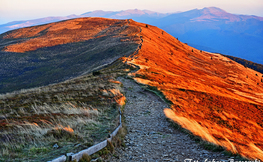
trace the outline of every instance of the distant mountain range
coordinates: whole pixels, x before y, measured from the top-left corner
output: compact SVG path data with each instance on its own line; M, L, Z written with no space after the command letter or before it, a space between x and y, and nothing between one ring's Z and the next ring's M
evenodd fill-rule
M198 49L213 52L223 53L224 54L239 57L258 63L263 64L263 54L262 50L263 38L263 17L244 15L239 15L228 13L220 8L212 7L208 7L210 8L196 9L184 12L172 13L168 13L164 14L147 10L140 10L136 9L132 10L116 11L104 11L100 10L89 12L79 15L72 15L64 17L50 17L32 20L11 22L6 24L0 25L0 33L6 32L6 31L23 27L44 24L69 19L81 17L99 17L119 19L132 19L136 21L151 24L163 29L180 40Z
M15 21L0 25L0 33L3 33L7 31L16 29L26 27L38 25L50 23L59 21L64 20L80 17L76 15L69 15L71 16L61 17L48 17L36 19L30 20L19 21Z
M194 47L212 52L217 52L239 57L263 64L263 53L262 49L263 39L263 17L252 16L244 15L237 15L228 13L223 10L213 7L205 8L200 10L196 9L190 11L179 13L169 15L165 17L154 22L153 24L163 29L172 35L179 38L181 41L185 42Z
M142 21L148 23L154 22L156 19L165 17L171 14L167 13L167 14L155 12L147 10L142 10L134 9L134 10L114 11L106 11L98 10L90 12L87 12L83 14L79 15L71 15L63 17L48 17L31 20L19 21L15 21L0 25L0 34L10 30L26 27L44 24L70 19L82 17L99 17L117 19L134 19Z

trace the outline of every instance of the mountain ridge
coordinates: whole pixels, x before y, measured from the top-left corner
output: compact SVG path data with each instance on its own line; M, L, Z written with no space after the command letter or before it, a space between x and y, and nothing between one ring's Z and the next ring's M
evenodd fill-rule
M199 11L205 15L202 15L202 17L195 18L194 20L197 21L205 21L205 19L211 19L213 20L215 18L214 22L215 21L219 18L220 19L225 19L229 21L230 22L240 21L244 21L248 19L256 19L262 21L263 21L263 17L261 17L250 15L249 15L231 14L227 12L226 11L216 7L208 7L210 8L205 8Z
M194 47L207 51L214 52L241 58L261 64L263 64L263 59L261 56L262 52L261 48L261 44L263 44L263 18L258 16L232 14L216 7L208 7L201 9L195 9L183 12L175 13L170 13L164 14L146 10L138 10L138 9L119 11L98 11L88 12L78 16L66 17L63 19L67 19L85 16L100 17L120 19L132 19L136 21L154 25L166 31L175 37L180 39L182 41L194 45ZM0 32L8 30L8 26L24 26L33 25L35 24L29 21L25 22L12 23L12 25L6 25L4 24L0 26ZM58 21L58 19L52 19L51 22Z
M128 55L138 46L137 43L140 39L136 37L129 37L128 33L138 30L127 26L127 20L117 20L101 18L79 18L60 22L37 26L19 29L0 35L0 40L1 56L0 60L1 72L0 70L1 80L0 89L1 93L8 92L19 89L40 86L58 82L95 70L97 67L109 64L121 56Z
M115 11L107 11L99 10L91 11L78 15L73 14L68 16L60 17L59 16L55 17L47 17L30 20L13 21L4 24L0 24L0 28L6 28L6 30L0 30L1 33L8 30L7 28L12 29L10 30L19 28L24 27L43 24L57 21L62 20L70 19L71 18L86 17L86 16L91 17L95 17L116 18L121 18L122 16L133 15L132 17L135 15L140 16L144 15L145 16L146 14L151 15L156 18L160 18L168 16L172 14L183 13L183 12L179 12L173 13L163 13L147 10L131 9L127 9L129 10ZM211 14L218 16L222 15L222 14L226 15L226 19L230 17L227 16L230 16L235 15L233 19L234 20L245 20L251 18L257 19L261 21L263 21L263 17L252 15L232 14L229 13L217 7L206 7L202 9L195 9L187 11L183 11L186 12L190 12L197 11L206 14L210 15ZM243 18L238 18L236 17L240 16ZM11 26L8 24L17 24L15 25L11 25ZM202 18L196 18L198 20ZM44 20L46 19L51 19L49 20Z
M147 24L137 22L130 19L122 20L99 18L79 18L33 27L19 29L0 35L1 59L0 63L1 76L6 76L5 82L0 85L8 90L16 84L22 83L18 88L27 86L35 81L39 84L40 79L42 85L46 85L44 79L53 81L57 78L62 79L79 76L84 73L89 73L90 77L99 75L104 76L103 71L93 71L98 67L110 64L117 60L121 64L130 67L140 67L135 71L129 72L128 77L156 92L160 92L171 102L170 109L165 109L166 116L190 131L215 145L219 145L234 153L238 153L245 157L253 159L263 159L262 154L263 147L262 143L263 127L263 101L262 74L244 66L219 54L203 51L190 46L180 41L160 28ZM98 85L98 97L106 95L105 87ZM22 103L27 102L18 98ZM9 115L13 114L10 109ZM12 101L18 99L13 97ZM1 103L5 106L5 101Z
M130 10L114 11L109 11L97 10L88 12L78 15L73 14L68 16L62 17L57 16L55 17L47 17L30 20L28 20L14 21L3 24L0 24L0 33L3 33L9 30L17 29L19 28L31 26L44 24L58 21L70 19L74 18L87 17L95 17L114 18L121 18L128 19L129 17L123 18L126 16L132 15L133 16L141 16L145 15L155 17L153 18L159 17L163 17L170 14L161 13L148 10L128 9Z
M190 131L208 141L221 146L234 153L238 153L245 157L253 159L263 159L263 153L262 137L253 137L249 135L256 127L256 131L263 132L262 121L263 114L262 81L263 74L247 68L236 62L218 54L202 51L189 46L181 42L164 31L154 26L146 25L134 22L136 25L141 27L140 37L143 39L142 45L137 55L125 58L124 61L141 67L138 71L129 74L136 82L153 87L153 90L162 92L167 100L172 102L170 109L164 109L166 116Z
M176 14L172 14L168 16L161 19L157 20L153 24L161 28L182 41L190 44L197 45L193 47L204 47L200 50L204 50L215 49L209 52L221 53L249 60L258 63L262 64L263 62L262 53L260 44L263 44L263 22L261 17L248 16L231 14L220 10L220 14L214 15L209 12L206 14L202 14L205 9L199 10L196 9L185 12L183 12Z
M186 41L191 40L187 43L197 44L196 37L199 37L202 42L199 45L207 44L208 48L206 49L212 48L217 49L213 52L221 52L220 49L225 48L227 49L225 54L231 55L244 58L258 63L262 62L259 57L250 59L244 54L249 52L250 48L255 52L251 52L252 56L259 52L260 52L259 45L262 40L262 28L260 28L261 25L254 21L261 21L262 18L253 16L239 15L231 14L221 10L219 10L228 16L222 17L214 16L210 14L205 15L212 19L203 19L206 17L196 17L196 15L201 15L204 10L218 10L218 8L212 7L207 8L191 10L186 12L182 12L178 14L170 14L161 19L165 20L159 20L155 18L150 17L145 14L144 16L132 15L126 17L115 15L120 12L110 12L113 14L107 15L96 15L96 13L89 15L92 16L103 16L107 18L117 18L124 19L131 18L137 21L147 23L158 26L167 31L176 37L181 37L182 41ZM231 39L228 43L234 42L238 42L240 44L247 40L254 40L260 43L250 43L248 42L244 43L250 45L244 50L239 50L237 45L232 43L235 49L228 47L224 42L220 42L222 35L227 39ZM210 33L215 39L211 41L204 41L209 39L206 35L202 33L202 30L210 30L211 28L213 33ZM184 17L184 14L195 11L189 19L186 19L180 23L181 17ZM228 32L230 31L233 36L229 36L225 34L220 33L220 30L224 32ZM207 23L205 24L209 28L202 26L197 23L202 21ZM223 46L216 47L216 44L223 44ZM175 20L172 15L177 15ZM228 24L223 26L222 27L222 23ZM189 22L196 23L191 25ZM242 33L247 36L241 36ZM259 36L260 37L260 41L257 40ZM186 26L182 29L182 25ZM193 26L198 27L193 29ZM260 59L260 62L255 61ZM182 24L187 22L189 24ZM237 53L242 54L238 56ZM177 16L181 14L183 16ZM253 29L253 26L257 28ZM235 36L238 39L234 39ZM179 19L179 24L177 23ZM192 39L190 36L191 33Z

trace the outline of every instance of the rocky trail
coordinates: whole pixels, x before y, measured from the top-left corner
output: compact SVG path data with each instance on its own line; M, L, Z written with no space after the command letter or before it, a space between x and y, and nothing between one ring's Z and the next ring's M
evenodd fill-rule
M140 161L153 162L165 161L182 162L204 161L208 162L213 160L220 161L227 161L230 157L226 156L221 152L217 152L207 151L193 140L186 134L174 128L167 120L163 112L163 109L169 106L160 98L153 93L145 90L131 79L119 78L119 80L123 83L127 100L124 112L128 133L125 138L126 147L117 148L113 156L108 159L108 161L119 162L133 161L136 162Z

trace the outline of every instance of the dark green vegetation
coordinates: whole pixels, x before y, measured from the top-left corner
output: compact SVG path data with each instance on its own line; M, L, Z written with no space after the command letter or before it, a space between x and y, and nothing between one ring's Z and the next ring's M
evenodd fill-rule
M121 84L115 81L117 76L126 75L130 67L118 60L99 71L99 74L95 76L91 73L63 82L43 87L25 90L0 96L0 161L46 161L52 159L69 152L77 152L105 139L109 133L115 129L118 124L118 109L116 103L122 96L123 98Z
M226 55L222 55L229 58L230 58L230 59L235 61L241 64L246 67L250 68L261 73L263 73L263 66L262 64L254 63L254 62L243 59L237 57Z

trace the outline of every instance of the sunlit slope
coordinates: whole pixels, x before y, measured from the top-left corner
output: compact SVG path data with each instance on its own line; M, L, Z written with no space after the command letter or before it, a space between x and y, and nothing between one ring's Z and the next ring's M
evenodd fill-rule
M129 26L129 20L118 20L99 18L80 18L53 23L14 30L0 35L0 93L9 92L20 89L46 85L51 83L55 83L93 71L111 63L121 57L130 55L137 49L140 39L135 35L139 32L139 28L134 26Z
M140 70L131 74L137 82L158 87L158 90L162 91L168 100L172 101L171 109L166 109L165 114L172 119L195 134L200 136L206 140L222 146L233 152L237 152L246 157L256 159L263 159L263 91L262 74L248 68L220 55L206 52L195 49L181 42L160 29L156 27L139 23L133 22L130 25L140 26L141 30L139 35L143 41L140 50L136 56L123 58L126 62L140 66Z
M4 47L4 51L15 52L23 52L32 51L41 48L45 47L49 47L57 45L77 42L90 40L91 39L98 38L115 34L117 33L113 33L117 31L122 34L128 34L128 31L120 31L120 27L127 26L128 24L128 20L122 20L124 21L119 20L99 18L80 18L58 22L38 26L19 29L8 33L3 36L3 39L22 39L22 42L21 42Z

